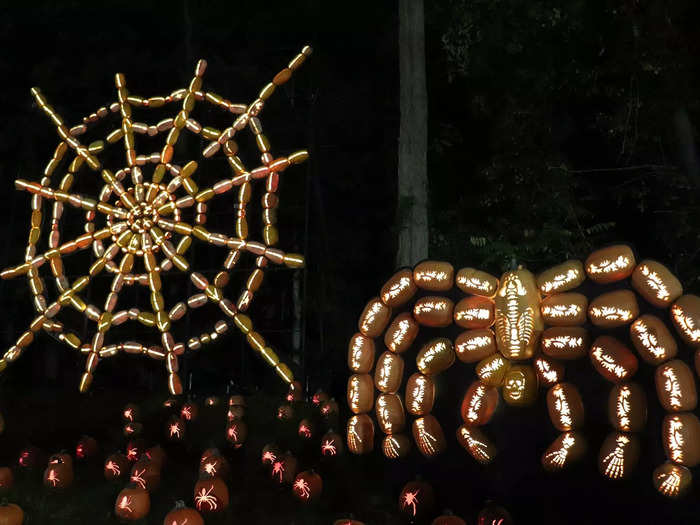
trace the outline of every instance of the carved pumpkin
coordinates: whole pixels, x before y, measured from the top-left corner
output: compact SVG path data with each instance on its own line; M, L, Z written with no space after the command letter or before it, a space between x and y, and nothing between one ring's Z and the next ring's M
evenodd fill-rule
M565 369L562 363L544 356L538 356L534 361L534 368L537 375L538 383L544 387L550 387L557 383L563 381Z
M24 513L22 509L18 505L10 503L0 503L0 522L4 525L22 525L24 518Z
M559 383L548 390L546 399L549 415L553 425L558 430L564 432L576 429L582 425L584 416L584 408L582 400L577 388L572 383Z
M163 403L163 407L166 408L173 408L177 406L178 402L179 401L175 398L167 398Z
M620 327L628 324L634 321L639 315L639 307L637 301L636 296L632 291L624 289L605 293L593 299L590 303L588 309L588 317L594 325L604 329Z
M383 304L379 298L373 298L368 302L359 319L358 326L360 333L370 338L376 338L383 332L387 325L391 316L392 310L389 306Z
M313 437L314 431L314 426L310 419L306 418L300 421L298 428L298 436L305 440L309 440Z
M508 371L503 381L503 387L502 391L504 401L512 406L524 407L533 404L537 398L537 375L531 365L512 365Z
M489 386L496 387L502 386L506 375L512 363L500 354L493 354L480 361L475 367L476 374L482 383Z
M653 482L655 487L658 492L667 497L674 498L678 498L682 496L687 492L691 485L692 479L692 474L688 468L668 461L656 468L653 473Z
M495 336L491 329L477 329L463 332L455 339L455 352L459 360L465 363L475 363L497 352Z
M413 481L406 484L402 489L399 498L399 512L412 521L416 521L421 519L425 516L430 513L434 504L434 492L431 486L427 483L420 481Z
M615 245L597 250L590 254L585 263L585 269L590 279L599 284L606 284L622 280L632 275L636 263L634 254L631 248L626 245Z
M97 441L93 438L88 436L83 436L79 441L76 446L76 459L80 461L89 459L97 455L99 448Z
M287 452L277 459L273 464L270 474L273 481L280 485L293 483L294 480L298 471L298 461L291 453Z
M488 423L497 407L499 398L498 390L494 387L487 386L478 380L472 383L468 389L463 399L461 406L461 414L465 423L474 426L479 426Z
M382 287L380 293L381 300L389 307L394 308L401 306L410 300L417 291L417 287L413 279L413 272L409 269L403 269L396 272Z
M412 430L413 436L418 448L425 457L429 458L440 454L446 447L445 437L440 424L434 416L428 414L415 420L412 426Z
M221 401L219 397L217 396L209 396L204 400L204 405L207 407L215 407L220 405Z
M419 373L415 373L409 377L406 384L405 395L406 407L408 412L413 415L420 416L431 412L434 403L435 395L435 388L433 380L428 376Z
M671 307L671 317L674 327L686 344L696 347L700 344L700 297L690 294L680 296Z
M152 462L158 466L158 468L162 468L166 461L166 454L164 449L159 445L155 445L157 446L152 447L145 451L145 457Z
M570 260L546 270L537 276L536 280L538 289L542 294L547 295L569 291L579 286L585 280L586 276L582 263L577 260Z
M625 383L617 385L611 390L608 403L608 413L610 422L617 430L625 432L637 432L642 430L646 424L647 416L647 407L646 396L643 389L637 383Z
M680 282L667 267L660 263L652 260L644 260L638 264L633 273L631 279L632 287L649 303L659 308L666 308L682 294L683 288Z
M361 374L369 373L373 367L375 354L375 345L374 340L360 333L356 333L350 340L348 347L348 367L356 373Z
M411 449L411 442L408 436L404 434L390 434L385 436L382 442L382 451L385 457L392 459L396 459L405 457Z
M478 296L468 296L459 301L454 307L453 318L456 325L466 329L482 329L490 327L494 322L494 302L489 298Z
M233 445L235 449L242 447L246 440L248 435L248 428L246 423L241 420L234 420L229 422L226 431L226 440Z
M45 486L51 489L61 490L68 488L72 485L74 477L72 462L66 462L61 455L54 455L49 462L49 464L44 472L43 481Z
M591 346L589 354L593 366L602 377L614 383L617 383L629 380L636 373L638 366L638 361L634 354L625 345L615 338L610 336L598 336Z
M436 375L452 366L455 360L455 355L452 343L449 338L435 338L421 347L416 359L417 366L420 372L426 375Z
M299 402L303 400L303 388L302 384L298 381L293 381L289 386L286 398L287 402Z
M191 401L188 401L181 407L180 414L183 419L188 422L195 421L197 418L199 413L199 409L197 404Z
M219 477L223 479L228 479L230 475L230 466L226 458L222 456L218 449L209 449L203 453L200 459L199 474L200 476L205 474L211 477Z
M513 520L510 514L506 509L493 503L488 503L479 513L477 519L477 525L513 525Z
M0 493L5 492L12 488L14 484L14 478L12 470L8 467L0 467Z
M471 454L479 463L486 464L492 461L497 453L497 449L482 431L478 427L474 427L467 425L461 425L456 432L457 439L461 446Z
M404 365L404 361L401 356L390 351L385 351L379 358L376 364L374 379L374 384L379 391L385 393L394 393L399 389L403 375ZM371 389L372 394L373 396L373 389Z
M262 464L266 465L271 467L274 462L281 457L281 453L278 447L274 444L270 443L265 445L262 450L261 457Z
M168 420L166 424L165 431L166 439L173 442L182 442L184 439L186 431L186 423L184 419L177 415L172 415Z
M633 344L642 359L648 363L653 365L657 365L675 357L677 353L678 346L675 340L664 323L658 317L647 314L639 317L630 325L630 337Z
M41 450L31 445L24 448L20 453L18 459L18 466L23 469L32 469L37 468L42 461L45 456Z
M557 437L550 445L542 455L541 462L545 470L552 472L564 469L571 463L576 461L584 455L587 447L585 440L582 435L576 432L564 432Z
M126 476L130 468L130 464L128 459L123 453L115 452L106 458L104 465L104 475L106 480L110 481L120 479Z
M338 414L338 405L336 401L332 398L320 404L320 409L321 415L325 418L329 418L334 416Z
M576 326L584 324L587 320L588 300L585 295L578 293L564 293L547 297L541 302L540 309L543 320L547 325L556 327L565 326Z
M410 312L403 312L395 317L387 329L384 335L384 342L386 347L393 352L398 353L402 353L411 347L419 331L419 326Z
M413 309L413 315L415 320L421 325L432 327L446 327L453 323L453 316L454 304L452 300L448 298L439 296L428 296L418 299L415 303Z
M480 270L467 267L459 270L455 280L457 287L465 293L469 294L482 296L491 298L495 295L499 285L498 279L494 276Z
M194 496L195 508L202 513L209 513L213 514L221 512L227 508L229 504L229 492L226 483L219 477L211 477L204 475L196 482L194 490Z
M163 522L163 525L204 525L204 521L201 515L194 509L186 507L183 501L177 501L174 509L167 514Z
M140 409L137 404L129 403L124 408L122 412L122 417L125 422L135 422L140 420Z
M301 501L305 503L316 500L319 498L322 491L322 478L318 474L311 470L302 472L297 475L292 485L292 489L295 496Z
M117 517L125 521L137 521L147 516L150 510L150 495L146 490L135 484L129 483L118 495L115 504L114 510Z
M320 407L322 403L323 403L329 399L329 398L328 394L324 392L325 391L319 389L316 392L312 397L312 404L317 407ZM373 362L373 357L372 360Z
M363 454L371 452L374 447L374 424L371 418L366 414L354 415L348 420L347 427L347 438L348 450L354 454Z
M365 413L370 411L374 403L374 383L371 375L367 374L354 374L348 379L347 388L347 399L348 405L351 411L356 414Z
M581 358L587 354L589 346L589 340L588 331L582 327L570 326L572 327L551 327L544 330L540 342L540 346L544 354L555 359L570 360Z
M294 409L290 404L286 403L279 406L277 410L277 419L281 421L288 421L294 417Z
M381 430L386 434L401 432L405 425L405 415L400 396L396 394L382 394L376 399L375 409L378 423Z
M126 456L128 460L132 462L136 462L142 456L146 449L145 443L143 439L137 438L139 439L133 439L128 442L126 446Z
M152 493L159 487L161 478L160 467L144 456L134 464L131 470L130 477L130 482L136 484L141 487Z
M641 449L637 435L619 432L613 432L608 435L600 449L598 464L600 472L605 476L611 479L622 479L628 477L634 469L639 459Z
M515 360L523 360L533 357L539 337L543 329L543 323L540 308L540 298L533 274L526 270L520 269L515 271L507 272L501 278L500 285L495 297L495 328L497 347L504 357Z
M655 373L655 379L657 394L660 402L665 410L669 412L674 412L693 411L697 406L697 391L692 371L686 363L680 360L676 359L657 366Z
M449 262L426 260L416 265L413 271L413 280L417 286L425 290L432 291L448 291L453 287L454 281L454 268Z
M688 412L673 414L667 415L663 421L663 428L662 432L664 448L668 459L678 464L688 467L694 467L700 464L700 421L695 414Z
M141 435L143 431L143 425L140 423L126 423L123 429L123 433L124 437L130 438L131 437L135 437Z
M341 455L344 449L343 440L342 436L331 429L321 438L320 450L323 457L332 457Z

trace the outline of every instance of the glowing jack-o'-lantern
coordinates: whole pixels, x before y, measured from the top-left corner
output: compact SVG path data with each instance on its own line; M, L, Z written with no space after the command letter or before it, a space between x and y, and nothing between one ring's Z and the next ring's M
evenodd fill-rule
M371 370L374 363L375 353L375 345L373 339L367 337L360 333L356 333L350 340L348 347L348 365L350 369L359 374L366 374Z
M280 485L293 483L298 470L298 460L290 453L288 452L284 454L273 463L270 471L270 475L273 481Z
M479 296L469 296L459 301L455 306L453 314L455 324L463 328L470 329L480 329L490 327L494 322L494 304L491 299Z
M666 308L682 294L683 288L680 282L667 267L658 262L650 260L644 260L637 265L631 277L631 283L634 289L649 303L659 308Z
M691 485L692 479L692 474L688 468L669 461L656 468L653 473L653 482L655 487L658 492L667 497L674 498L678 498L682 496L687 492Z
M233 406L229 406L227 412L227 417L228 421L230 421L238 419L242 419L245 415L245 406L235 405Z
M377 362L374 378L374 383L379 391L386 393L394 393L399 389L403 375L404 365L404 361L402 357L390 351L385 351L379 358ZM373 397L373 390L370 383L369 390L369 395ZM370 401L370 409L372 404Z
M79 441L76 446L76 451L75 456L77 460L83 461L87 460L97 455L99 448L97 441L93 438L88 436L83 436Z
M165 432L166 438L170 441L176 442L180 442L184 440L186 429L186 424L185 420L178 416L174 415L166 422Z
M511 406L529 406L536 400L538 383L536 374L532 366L528 365L513 365L505 375L502 393L504 401Z
M621 342L616 338L609 336L598 336L591 346L589 354L593 366L602 377L614 383L618 383L630 379L636 372L638 368L638 361L634 354Z
M368 374L354 374L348 379L347 392L347 401L351 411L356 414L365 413L370 411L374 403L374 385L372 377Z
M143 431L143 425L137 422L133 423L130 422L125 424L123 429L123 433L124 437L135 437L141 435Z
M405 415L400 397L396 394L382 394L376 400L375 409L378 423L381 430L386 434L391 434L401 432L405 425Z
M130 483L118 494L115 504L114 511L116 516L122 520L127 521L137 521L147 516L150 510L150 496L147 490L142 488L136 484Z
M286 403L278 407L276 416L278 420L282 421L286 421L291 420L294 416L294 408L290 404Z
M477 427L473 427L466 425L461 425L457 431L457 437L458 441L479 463L486 464L491 462L497 454L497 449L484 433Z
M152 462L158 466L158 468L162 468L166 461L167 456L164 450L160 445L156 445L146 450L144 454L145 458Z
M515 360L524 360L533 356L540 335L543 330L543 323L540 308L540 298L533 274L526 270L520 269L515 271L507 272L501 278L500 285L495 298L495 327L497 347L504 357Z
M22 525L24 521L24 513L22 509L17 505L12 503L8 503L0 502L0 523L3 523L5 525Z
M577 388L572 383L559 383L548 390L546 398L549 415L553 425L558 430L564 432L576 429L582 425L584 416L584 409L582 400Z
M380 292L380 298L388 307L395 308L401 306L410 300L417 291L417 287L413 279L413 272L409 269L402 269L397 272L385 283Z
M513 525L513 520L509 512L504 508L493 503L489 502L479 513L477 519L477 525Z
M600 449L598 464L600 472L605 476L611 479L622 479L628 477L638 462L641 448L637 436L633 434L618 432L613 432L608 435Z
M207 449L202 455L200 459L199 474L200 476L207 475L211 477L218 477L224 479L228 479L230 475L230 467L226 458L222 456L218 449Z
M461 406L461 414L464 421L467 425L478 426L486 424L491 418L498 404L499 395L497 389L484 384L478 380L470 385L463 399Z
M425 457L432 457L441 453L446 447L445 437L440 424L434 416L429 414L415 420L412 427L413 436L418 448Z
M305 503L317 500L320 496L323 484L322 479L315 471L304 471L297 475L292 485L293 492L297 499Z
M160 468L157 464L150 461L145 456L135 463L131 470L129 481L136 484L152 493L159 487L161 478Z
M413 279L416 285L424 290L433 291L446 291L452 288L454 284L454 268L450 263L442 261L432 261L424 261L416 265L413 271Z
M652 365L657 365L675 357L677 353L677 343L663 322L657 317L649 314L645 314L636 319L630 326L630 338L635 348L643 360Z
M387 434L382 441L382 451L385 457L392 459L396 459L405 457L411 449L411 442L408 436L404 434Z
M304 440L308 440L312 438L314 434L314 426L311 420L307 418L305 418L300 421L298 428L298 436Z
M545 329L542 335L540 345L543 353L548 356L556 359L567 360L572 360L580 358L587 354L589 345L589 338L587 330L582 327L573 326L569 327L553 327Z
M673 414L667 415L663 421L663 443L667 458L676 463L688 467L693 467L700 464L700 421L695 414L688 412Z
M211 477L207 475L202 475L195 485L194 492L194 496L195 508L201 513L213 514L220 513L228 507L229 503L229 492L226 483L219 477Z
M413 308L413 315L416 321L421 325L431 327L447 327L453 322L454 302L448 298L440 296L425 296L416 301Z
M0 493L6 492L13 487L14 483L14 478L12 470L8 467L0 467Z
M577 260L570 260L542 272L537 278L537 286L540 292L545 295L564 292L571 290L577 287L584 281L586 276L581 262Z
M634 321L639 316L639 307L635 294L629 290L618 290L605 293L593 299L590 303L588 309L588 314L589 318L594 325L603 328L614 328L626 325Z
M511 362L499 354L494 354L485 358L478 363L475 368L475 371L481 382L489 386L498 387L502 386L506 375L511 366Z
M269 443L264 446L262 450L261 456L261 460L263 465L270 466L281 457L281 452L279 448L274 443Z
M374 447L374 424L371 418L366 414L354 415L348 420L347 427L347 440L348 450L354 454L363 454L371 452Z
M181 407L180 414L183 419L188 422L196 421L199 413L199 409L198 405L194 402L188 401Z
M319 389L313 395L311 400L313 405L317 407L321 407L319 406L330 398L329 397L327 393L320 389Z
M72 460L68 461L66 458L67 454L58 454L50 457L48 465L44 472L43 481L45 486L52 489L60 490L68 488L72 485L74 477Z
M321 456L330 458L341 455L344 449L343 440L342 436L331 429L325 434L321 438L320 448Z
M293 381L289 386L286 398L287 402L299 402L303 400L304 393L302 384L298 381Z
M561 470L571 463L576 461L584 455L587 447L585 440L582 435L576 432L564 432L557 437L542 455L541 462L545 470L550 471L556 471Z
M163 522L163 525L204 525L204 521L201 515L194 509L186 507L183 501L177 501L174 509L167 514Z
M457 287L465 293L482 296L490 298L494 296L499 286L499 282L497 278L485 272L472 268L463 268L458 271L455 281Z
M455 339L455 351L459 360L465 363L475 363L493 354L497 351L494 332L490 329L477 329L463 332Z
M332 398L320 404L319 410L322 416L327 419L333 417L338 414L338 403Z
M655 373L655 378L656 388L659 400L665 410L669 412L674 412L693 411L697 406L697 391L692 371L686 363L680 360L676 359L667 362L657 367Z
M122 411L122 417L125 422L137 422L140 418L140 409L137 404L129 403L124 408Z
M427 483L416 480L408 483L403 487L399 496L399 509L402 514L412 521L420 520L431 511L434 504L434 492L432 487Z
M615 245L597 250L590 254L585 263L585 269L590 279L599 284L607 284L625 279L633 273L636 262L634 254L631 248L626 245Z
M405 396L406 408L409 413L413 415L420 416L430 412L433 406L435 397L435 386L433 381L429 376L419 373L415 373L409 377L406 385Z
M646 423L647 417L647 408L646 395L640 386L635 383L625 383L617 385L611 390L608 403L608 413L610 422L617 430L625 432L637 432L641 430Z
M413 343L419 331L419 326L412 316L410 312L405 312L396 316L387 329L385 333L384 340L385 346L390 350L396 353L401 353L407 350Z
M374 298L368 302L358 321L358 326L360 333L370 338L374 338L380 335L386 327L391 316L392 311L390 307L386 305L378 298Z
M700 345L700 297L691 294L687 294L680 297L671 307L671 318L674 326L681 337L686 343L694 347Z
M241 420L233 420L228 423L226 430L226 439L233 447L235 449L242 447L246 440L248 435L248 428L246 423Z
M28 446L21 450L19 454L17 464L22 469L32 469L37 468L45 457L43 452L39 449L33 446Z
M577 326L583 324L587 320L588 301L587 297L583 294L571 292L550 296L543 299L540 308L543 320L547 325L555 327L572 326Z
M437 338L424 345L420 350L416 358L417 366L421 373L428 375L436 375L450 367L455 362L455 355L453 350L452 343L448 338Z
M538 381L541 386L550 387L562 381L564 376L564 365L561 363L552 359L542 356L538 356L534 361L534 366Z
M107 457L104 464L104 473L105 479L109 481L123 478L129 473L130 465L129 461L125 455L118 452L116 452Z

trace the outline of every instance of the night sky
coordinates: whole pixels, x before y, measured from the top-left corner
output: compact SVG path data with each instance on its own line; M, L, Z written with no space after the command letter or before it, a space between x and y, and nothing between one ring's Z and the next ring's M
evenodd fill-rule
M251 310L251 318L312 392L321 387L336 397L345 412L346 349L362 308L395 270L397 144L399 124L398 18L396 2L363 0L340 7L320 0L289 2L172 2L170 6L144 0L140 2L66 2L5 5L0 22L0 116L0 233L2 269L22 261L30 212L30 196L14 189L14 178L37 181L58 140L52 124L33 102L29 89L36 85L70 125L114 98L114 73L124 72L131 92L145 96L162 95L187 85L198 58L207 59L206 86L235 102L248 102L307 43L314 54L271 99L262 120L275 152L280 155L308 148L310 161L287 170L280 185L280 248L306 254L305 270L272 270ZM474 374L459 362L440 378L436 415L444 424L449 450L432 462L413 451L405 462L391 463L376 454L346 461L333 473L321 519L312 513L278 523L315 523L350 510L370 523L389 523L382 513L361 515L358 509L392 505L402 485L419 474L435 486L440 508L450 508L472 523L485 500L494 500L510 509L517 523L692 523L699 509L697 487L679 503L659 497L651 483L651 471L665 459L659 435L663 412L655 397L652 368L642 365L637 380L644 386L649 402L649 423L641 435L643 455L631 480L609 482L596 471L598 447L610 429L606 414L609 386L584 360L569 367L566 378L580 387L587 410L584 433L589 439L590 450L580 464L558 475L547 475L540 466L540 455L557 435L548 419L543 391L534 407L521 410L501 407L487 430L501 452L495 463L482 468L458 446L452 434L461 422L456 408ZM432 7L427 14L426 43L429 104L429 167L431 191L432 256L450 258L456 268L475 265L498 275L507 263L475 248L460 232L479 231L495 223L519 236L542 212L525 210L523 202L490 218L470 203L470 192L485 194L485 180L509 193L514 173L486 180L479 172L499 154L517 156L518 143L503 151L494 114L475 110L466 100L481 90L492 95L508 90L483 74L478 85L466 86L466 80L449 80L449 66L442 42L446 13ZM166 374L161 363L125 355L99 365L91 394L80 398L76 392L84 361L44 334L0 379L0 409L15 427L0 439L0 463L13 461L21 444L30 442L49 450L66 447L84 431L106 439L111 414L128 400L147 400L166 391ZM652 193L666 183L648 173L592 173L582 176L581 204L592 213L584 226L615 221L595 242L629 241L640 254L670 264L697 294L697 181L693 178L696 99L686 105L691 125L690 144L674 131L674 113L664 122L639 120L640 136L657 126L670 144L668 164L687 176L674 201L656 209L639 209L637 201L618 199L621 180L642 180ZM234 330L204 351L184 357L181 369L194 395L223 394L227 388L247 394L284 393L283 386L250 351L242 336ZM549 102L557 110L535 129L549 128L559 138L526 145L525 156L538 147L543 159L558 157L575 171L603 168L619 160L591 124L592 116L612 99L600 95L577 98L571 94ZM25 328L33 313L25 280L0 281L0 342L7 348ZM222 254L204 248L192 263L210 278L215 274ZM678 243L663 208L682 218L689 231ZM531 257L534 272L565 259L560 252ZM165 295L174 300L192 292L190 283L175 280ZM90 262L89 256L66 259L68 275L77 276ZM192 317L186 329L199 334L210 321L205 314ZM697 62L682 64L689 72L688 86L697 84ZM602 6L590 6L589 27L604 16ZM539 190L538 178L517 197L526 201ZM304 312L295 325L295 285ZM227 210L213 211L212 224L224 224ZM211 111L197 115L202 123L219 118ZM278 427L261 425L259 433L270 437ZM517 94L540 108L537 94ZM679 356L692 365L692 350L683 348ZM610 78L599 81L612 89L624 82ZM668 103L673 91L660 92L658 104ZM144 305L149 297L133 293L129 298ZM668 42L692 50L697 42ZM652 155L631 161L655 165ZM568 257L585 258L587 251L567 252ZM417 345L438 333L425 331ZM437 228L453 240L446 247ZM88 330L76 316L76 332ZM465 213L456 215L445 212L461 206ZM147 331L136 331L130 338L147 337ZM551 65L563 59L552 50ZM201 145L192 141L185 146L194 151ZM294 330L302 335L295 349Z

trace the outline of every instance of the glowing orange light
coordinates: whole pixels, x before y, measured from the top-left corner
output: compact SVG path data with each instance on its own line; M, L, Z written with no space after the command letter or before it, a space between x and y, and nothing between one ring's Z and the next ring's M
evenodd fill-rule
M53 469L51 469L48 474L47 481L52 484L53 487L57 487L56 486L60 481L59 477L57 475L56 471Z
M629 374L629 371L623 366L615 361L614 357L606 354L601 346L594 346L591 351L592 355L601 366L601 367L610 372L619 378L623 378Z
M284 462L278 461L273 464L272 472L273 478L276 474L278 477L278 482L282 483L285 470Z
M182 407L181 412L182 417L187 420L190 421L192 417L192 410L190 406L186 405Z
M543 283L540 288L542 292L549 293L557 290L579 279L580 273L578 269L571 268L565 273L557 274L551 279Z
M612 452L611 452L603 458L602 462L605 467L604 474L612 479L618 479L623 477L625 473L624 452L630 442L630 438L624 435L617 435L615 442L615 447Z
M416 506L419 500L417 496L421 489L416 489L414 493L409 491L404 494L402 504L403 508L411 507L412 516L416 516L417 510Z
M217 496L210 494L214 491L214 487L210 487L207 491L204 487L195 495L195 503L198 510L202 510L202 506L207 503L208 507L208 510L211 511L218 509Z
M264 463L266 462L271 464L275 462L276 460L276 455L271 451L267 451L262 454L262 462Z
M146 483L142 476L146 471L145 467L144 469L139 472L136 468L130 478L130 480L133 482L138 484L142 489L146 489Z
M121 471L118 465L114 462L110 460L105 466L105 470L106 469L112 472L115 476L119 476L121 475Z
M628 257L621 255L614 260L606 259L600 261L596 264L594 263L589 264L587 269L588 273L592 275L613 273L629 267L631 263Z
M127 449L127 458L132 461L138 458L138 450L136 447L132 447Z
M76 448L76 456L81 459L84 459L85 455L85 451L84 446L82 443L79 443Z
M386 303L392 299L394 299L411 286L411 279L408 277L401 277L398 281L391 285L382 295L382 300Z
M693 343L700 342L700 328L696 327L695 320L691 316L686 314L681 306L677 304L674 304L671 309L671 313L679 329L685 337Z
M236 441L238 440L238 432L236 427L234 426L230 426L227 431L228 435L231 440Z
M206 472L210 475L214 476L215 475L217 471L216 467L216 463L206 463L203 468L205 472Z
M173 422L169 427L170 437L175 437L180 438L181 436L181 431L180 426L178 422Z
M129 408L124 411L124 415L125 419L126 419L133 422L133 410L130 408Z
M308 499L310 496L310 488L308 484L305 480L300 478L301 479L296 480L294 484L294 489L300 497Z
M307 439L311 438L312 433L309 427L305 425L301 425L299 428L299 435Z
M333 456L337 454L337 448L334 442L336 440L326 440L322 443L321 448L322 455L328 455Z
M131 507L132 503L132 501L131 497L127 496L123 496L119 503L119 508L126 511L130 513L134 513Z

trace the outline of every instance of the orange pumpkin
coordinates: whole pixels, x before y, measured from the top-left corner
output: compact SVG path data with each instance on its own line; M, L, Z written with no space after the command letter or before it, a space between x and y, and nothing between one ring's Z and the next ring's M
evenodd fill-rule
M414 319L410 312L403 312L395 317L387 329L384 335L384 342L386 347L393 352L397 353L401 353L410 348L419 332L419 325Z
M686 294L677 299L671 308L671 317L674 327L685 343L695 347L700 343L700 303L700 297L690 294Z
M533 357L543 328L542 316L540 310L540 296L533 274L525 269L519 269L514 271L507 272L501 277L500 285L495 297L495 328L497 347L503 356L510 359L521 360Z
M241 420L234 420L229 422L226 431L226 440L233 445L233 448L237 449L243 446L248 436L248 428L246 423Z
M394 393L400 388L403 375L404 365L404 361L401 356L390 351L385 351L377 361L374 378L374 382L377 389L384 393ZM373 395L373 388L370 390Z
M238 419L242 419L245 415L245 407L241 406L229 406L227 412L227 420L232 421Z
M105 479L109 481L113 480L120 479L128 473L130 465L129 461L125 455L116 451L115 453L110 455L105 461L104 466L104 473Z
M277 459L273 464L270 474L272 479L279 485L290 484L294 481L298 470L298 461L291 453L287 452Z
M668 461L655 469L653 475L653 482L657 491L663 495L670 498L678 498L682 496L687 492L691 485L692 477L690 470L686 467Z
M417 287L413 279L413 272L409 269L403 269L396 272L381 288L380 295L381 300L389 307L394 308L401 306L410 300L417 291Z
M465 423L474 426L479 426L488 423L497 407L499 398L498 390L494 387L487 386L478 380L472 383L468 389L463 399L461 406L461 414Z
M626 245L615 245L597 250L590 254L585 263L585 269L590 279L599 284L605 284L622 280L627 278L633 273L636 263L634 254L631 248Z
M419 373L415 373L409 377L406 385L405 392L405 399L407 411L413 415L420 416L431 412L434 403L435 395L435 386L433 380L428 376Z
M334 416L338 414L338 403L332 398L320 404L320 411L321 415L325 418L329 418Z
M583 422L584 416L584 408L582 400L577 388L572 383L559 383L548 390L546 399L549 415L553 425L559 431L566 432L580 427Z
M455 324L463 328L470 329L481 329L490 327L494 322L494 302L489 298L478 296L468 296L457 303L454 308L453 316Z
M589 354L593 366L600 375L609 381L616 383L629 380L636 372L638 368L638 361L634 354L621 342L615 338L610 336L598 336L591 346Z
M647 417L647 407L646 396L643 389L637 383L623 383L615 386L610 392L608 404L608 414L610 422L617 430L625 432L637 432L642 430L646 423Z
M331 429L321 438L320 450L323 457L333 457L342 454L344 448L342 436Z
M676 463L691 468L700 464L700 421L696 415L690 412L669 414L664 418L662 428L663 443L667 458Z
M281 453L279 449L275 444L269 443L264 446L261 455L261 460L264 465L271 466L280 456L281 458Z
M453 318L454 303L451 299L439 296L425 296L416 301L413 308L413 315L415 320L421 325L432 327L446 327L452 324Z
M434 416L429 414L416 419L413 424L412 429L413 436L418 448L424 456L428 458L433 457L443 452L446 447L445 437L440 424Z
M576 461L582 457L586 450L587 446L583 436L576 432L562 432L550 445L543 454L541 458L541 462L544 469L551 472L561 470L571 463Z
M22 525L24 518L24 512L18 505L10 503L6 504L4 503L0 503L0 523L3 525Z
M538 383L536 374L534 368L530 365L516 365L511 366L505 375L502 391L502 396L505 402L512 406L528 406L534 403L536 399Z
M126 437L133 437L141 435L143 430L143 425L140 423L130 423L125 423L123 430L123 435Z
M432 291L447 291L451 289L454 283L454 268L449 262L426 260L416 265L413 271L413 280L417 286L425 290Z
M204 405L207 407L212 407L219 406L221 401L219 397L217 396L208 396L205 400Z
M459 270L455 280L457 287L465 293L493 298L498 288L500 282L496 277L480 270L467 267Z
M374 402L374 386L372 376L368 374L354 374L348 378L347 389L347 399L348 405L351 411L356 414L365 413L370 411Z
M639 459L641 449L638 438L635 434L631 434L619 432L613 432L608 435L600 449L598 464L601 474L611 479L622 479L628 477L634 469Z
M371 452L374 446L374 424L371 418L366 414L354 415L348 420L347 427L347 440L348 450L354 454L363 454Z
M310 419L305 418L300 421L298 428L298 433L299 437L303 439L308 440L312 438L314 433L314 426Z
M642 359L648 363L653 365L657 365L675 357L678 349L677 343L663 321L657 317L649 314L645 314L636 319L630 326L630 337L633 344Z
M186 507L183 501L177 501L174 509L167 514L163 522L163 525L204 525L204 521L201 515L194 509Z
M281 421L286 421L292 419L294 416L294 409L290 404L286 403L279 406L277 410L277 419Z
M33 469L39 466L42 461L42 457L45 457L40 449L30 445L22 450L19 455L18 460L18 467L25 469Z
M134 483L152 493L159 487L160 483L161 475L159 466L155 463L151 462L145 455L141 459L134 464L131 470L130 477L130 482Z
M360 333L370 338L376 338L383 332L387 325L391 316L392 310L389 306L385 305L379 298L373 298L368 302L359 319L358 326Z
M314 406L319 407L324 402L328 400L329 398L328 394L324 392L325 391L319 389L316 392L312 397L312 402Z
M403 431L405 423L405 415L400 395L395 394L381 394L377 399L375 405L375 410L378 423L381 430L386 434L390 434Z
M411 521L416 521L421 519L425 516L430 513L434 504L434 492L432 488L429 484L422 481L413 481L406 484L402 489L399 498L399 509L401 513Z
M227 508L229 504L229 492L226 483L219 477L211 477L204 475L196 482L194 490L194 500L196 509L202 513L209 513L213 514L221 512Z
M382 451L385 457L392 459L396 459L405 457L411 449L411 442L408 436L404 434L387 434L382 441Z
M166 437L169 441L176 442L182 442L184 439L186 431L186 421L177 415L173 415L168 420L166 424L165 431Z
M354 372L360 374L366 374L371 370L374 363L375 351L375 345L374 340L358 332L350 340L348 346L348 367Z
M577 260L570 260L544 271L536 279L538 290L543 294L547 295L569 291L579 286L585 280L586 276L581 262Z
M497 349L494 332L490 329L478 329L464 331L455 339L455 352L459 360L465 363L475 363L495 353Z
M452 366L455 360L455 355L451 340L447 338L441 337L432 340L425 344L420 350L416 358L417 367L423 374L430 375L436 375Z
M131 439L126 445L126 455L127 459L133 463L139 460L143 454L146 450L146 445L142 439Z
M137 404L129 403L124 408L122 412L122 416L125 422L137 422L140 418L140 409Z
M199 412L198 405L192 401L188 401L181 407L180 414L183 420L190 422L197 419Z
M683 288L680 282L667 267L658 262L650 260L644 260L638 264L633 273L631 279L632 287L649 303L659 308L666 308L682 294Z
M575 326L584 324L586 322L588 306L588 298L583 294L571 292L559 294L547 297L541 302L540 309L543 320L548 326Z
M677 359L675 359L658 366L655 372L655 378L657 394L660 402L666 411L673 412L691 411L696 408L698 400L697 391L692 371L686 363Z
M14 478L12 470L8 467L0 467L0 493L11 489L14 483Z
M563 380L565 370L563 363L557 361L543 356L538 356L534 361L534 366L539 384L545 387L550 387Z
M51 489L62 490L68 488L72 485L74 477L72 459L68 462L65 457L71 458L65 454L59 454L51 457L48 465L44 472L43 481L45 486Z
M203 453L200 460L199 474L200 476L206 474L213 477L214 476L224 479L228 479L230 475L230 466L227 459L221 455L218 449L209 449Z
M231 395L229 398L228 403L229 406L239 406L246 407L246 401L244 396L239 394L235 395Z
M320 476L312 470L302 472L297 475L292 486L293 493L299 500L305 503L317 500L320 496L323 484Z
M564 327L557 326L545 329L540 340L540 346L544 354L555 359L572 360L580 358L586 355L589 345L589 339L588 332L585 328L576 326Z
M76 446L76 459L81 460L87 460L95 456L99 449L97 442L94 438L87 436L80 437L81 438Z
M477 427L472 427L468 425L461 425L458 429L456 434L458 441L462 447L470 453L479 463L486 464L491 462L497 453L497 449L486 435Z
M122 520L127 521L137 521L147 516L150 510L150 495L146 490L135 484L129 483L118 495L114 506L115 515Z
M634 321L639 316L639 308L636 296L632 291L623 289L605 293L593 299L590 303L588 309L588 317L594 325L603 328L614 328L626 325Z
M158 468L162 468L162 467L166 461L166 454L164 450L159 444L155 446L150 448L145 452L146 459L147 458L158 466Z

